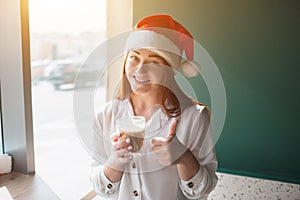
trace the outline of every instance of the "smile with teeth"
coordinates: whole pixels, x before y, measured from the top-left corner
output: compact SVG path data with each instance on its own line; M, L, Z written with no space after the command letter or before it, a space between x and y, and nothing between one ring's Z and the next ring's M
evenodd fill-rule
M138 83L142 83L142 84L150 82L151 81L146 79L144 80L137 78L139 77L134 76L133 77Z

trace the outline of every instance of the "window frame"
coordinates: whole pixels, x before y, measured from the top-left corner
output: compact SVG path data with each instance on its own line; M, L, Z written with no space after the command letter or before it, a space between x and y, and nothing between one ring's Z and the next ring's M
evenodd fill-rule
M33 128L32 121L31 90L31 82L30 59L28 5L28 0L12 0L1 2L0 12L2 16L0 22L2 30L0 34L1 47L0 50L0 63L1 95L2 131L3 152L11 155L13 159L13 171L25 173L31 173L35 171L34 160Z
M2 108L1 93L1 78L0 80L0 155L3 154L4 154L4 147L3 142L4 138L3 135L4 137L3 133L2 118Z

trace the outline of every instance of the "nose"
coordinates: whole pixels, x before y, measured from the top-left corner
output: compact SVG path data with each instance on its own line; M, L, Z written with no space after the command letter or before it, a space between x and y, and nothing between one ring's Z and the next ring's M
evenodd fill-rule
M149 67L148 67L146 62L141 62L136 66L136 70L135 68L136 73L142 74L147 73L148 73Z

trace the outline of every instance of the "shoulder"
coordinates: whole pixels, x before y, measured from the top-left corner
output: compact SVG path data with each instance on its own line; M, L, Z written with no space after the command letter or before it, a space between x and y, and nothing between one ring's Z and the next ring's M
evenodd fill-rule
M207 128L209 127L210 123L210 117L209 112L206 106L197 104L194 104L184 109L180 116L178 129L177 134L179 140L184 144L192 148L191 144L196 143L200 141L201 137L207 133ZM197 147L192 147L195 148Z
M182 115L181 113L181 118L186 118L190 119L190 118L194 119L201 118L205 118L209 120L210 116L210 113L207 107L203 105L198 104L194 104L190 106L183 110Z
M188 107L181 113L180 120L182 126L186 129L188 129L193 132L196 132L203 127L209 126L210 122L210 115L209 111L206 106L197 104L195 104Z

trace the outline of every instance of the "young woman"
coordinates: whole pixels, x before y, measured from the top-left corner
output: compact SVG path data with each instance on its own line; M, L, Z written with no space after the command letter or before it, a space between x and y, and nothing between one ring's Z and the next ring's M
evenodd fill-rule
M115 99L107 103L97 114L94 125L95 129L95 143L97 150L94 155L94 161L92 167L91 182L97 194L103 199L114 199L131 200L135 199L158 200L206 199L208 195L214 188L217 182L217 177L215 173L217 165L210 125L210 115L208 109L200 103L193 100L186 95L177 84L174 77L179 67L186 76L194 76L198 74L197 63L193 61L193 39L190 33L180 24L168 15L153 15L145 18L138 22L128 39L125 48L126 52L120 85ZM116 120L121 117L142 116L146 119L146 131L142 149L138 155L132 152L133 142L121 132L116 131ZM181 64L183 51L188 59Z

